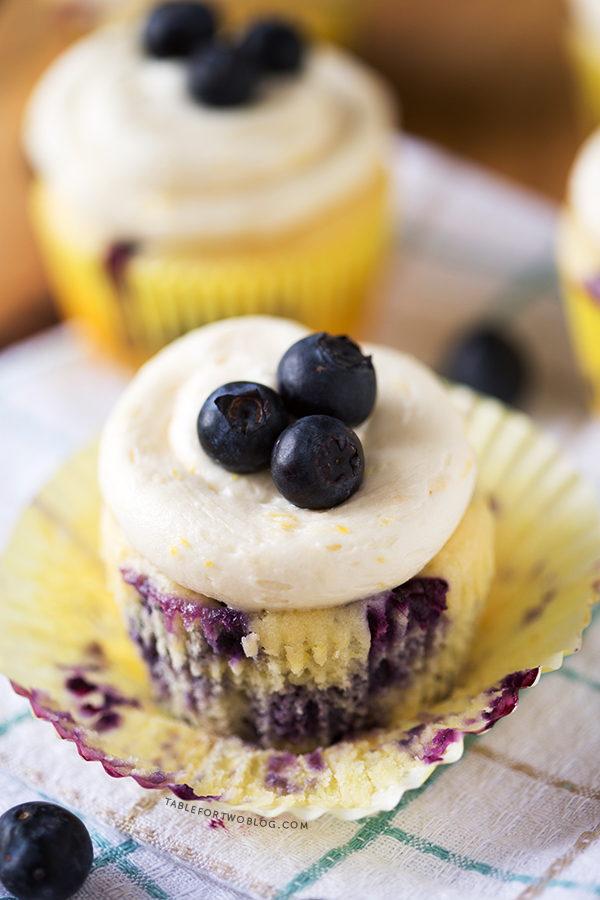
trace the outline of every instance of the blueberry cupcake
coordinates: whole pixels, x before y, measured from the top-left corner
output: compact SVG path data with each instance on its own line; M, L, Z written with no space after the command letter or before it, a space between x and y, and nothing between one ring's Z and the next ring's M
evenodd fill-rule
M576 77L583 120L587 124L597 124L600 120L600 8L595 0L570 0L567 4L570 14L570 21L567 33L567 47Z
M558 243L558 265L561 278L565 310L578 363L585 380L588 395L593 409L600 414L600 285L600 219L598 203L600 196L600 130L597 130L586 142L581 149L571 171L567 200L562 215Z
M389 222L388 162L391 110L388 93L374 74L346 52L326 44L309 45L293 27L278 20L254 21L243 30L223 37L213 8L196 2L158 6L141 20L113 23L83 38L53 63L34 91L25 117L25 147L36 176L32 191L33 220L54 292L65 314L78 320L97 339L132 362L141 362L174 338L209 321L252 312L291 316L317 330L348 331L363 301L384 249Z
M384 725L448 694L460 673L488 593L494 566L492 515L485 500L475 492L476 465L460 418L440 382L422 365L395 350L374 345L361 349L346 337L310 333L298 323L272 317L254 316L217 322L184 336L147 363L128 387L103 430L98 472L103 499L102 544L110 587L123 612L130 635L145 660L157 694L176 717L265 746L310 751L366 729Z

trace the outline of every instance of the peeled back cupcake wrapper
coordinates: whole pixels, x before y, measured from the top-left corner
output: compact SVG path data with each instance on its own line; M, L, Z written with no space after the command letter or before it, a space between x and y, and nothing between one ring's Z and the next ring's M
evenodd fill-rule
M202 798L271 816L286 811L307 819L329 812L342 818L356 818L395 806L406 789L420 786L439 764L460 758L465 733L482 733L517 706L519 689L535 684L541 671L559 668L564 655L577 650L600 587L600 543L597 506L592 490L561 456L555 444L525 416L459 387L451 395L466 418L468 435L479 457L479 488L488 493L497 517L497 574L466 668L449 698L388 729L376 729L302 756L287 751L261 750L234 737L223 737L171 718L155 701L143 666L123 628L116 605L105 589L103 567L97 553L97 523L100 500L96 484L95 448L90 448L69 463L24 513L2 564L1 579L4 595L0 636L1 666L19 692L30 698L35 714L51 721L59 735L74 742L83 758L100 762L111 776L131 776L147 788L170 788L182 799Z

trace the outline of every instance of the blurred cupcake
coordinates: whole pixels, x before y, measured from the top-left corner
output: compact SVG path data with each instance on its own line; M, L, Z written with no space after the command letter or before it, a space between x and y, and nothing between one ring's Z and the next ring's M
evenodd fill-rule
M243 24L253 17L268 15L294 17L311 36L348 44L355 38L366 9L365 0L222 0L222 7L228 23ZM153 6L152 0L44 0L56 9L62 18L75 18L91 25L140 14Z
M308 332L296 323L269 317L246 317L217 323L190 333L160 353L137 373L103 430L99 459L100 486L104 502L102 546L110 587L123 612L128 631L144 659L157 694L175 716L225 735L235 734L263 746L310 750L328 745L365 728L388 725L395 716L447 696L461 672L487 598L494 567L494 522L487 501L474 493L477 467L460 418L442 385L418 362L388 347L368 346L368 359L348 340L315 334L318 364L308 364L315 383L334 371L337 384L352 385L347 398L354 412L359 391L352 377L360 365L376 371L378 399L368 419L341 438L320 431L309 447L290 443L300 423L313 428L344 424L328 415L308 415L283 431L267 466L230 470L218 455L205 453L198 410L214 406L209 425L224 432L219 449L240 443L245 447L276 418L277 403L291 402L277 365L291 345L300 354ZM355 491L333 505L330 491L352 480L362 440L366 470ZM284 452L294 489L294 502L281 493L278 445L287 439ZM238 379L248 379L244 386L249 415L229 392ZM280 385L281 395L272 392L259 411L257 392ZM320 473L306 504L306 473ZM293 356L294 385L300 359Z
M352 325L384 248L389 218L387 160L391 116L388 94L372 73L344 52L322 44L307 49L293 28L274 21L255 23L232 44L216 38L213 12L201 4L179 3L157 8L143 21L110 25L79 41L53 64L35 90L26 115L25 145L37 178L33 188L32 213L50 278L63 313L79 318L100 341L137 364L189 328L223 317L257 311L292 316L319 330L347 331Z
M596 0L570 0L570 25L567 37L567 45L577 80L582 116L587 126L600 123L600 6Z
M562 217L558 245L558 259L566 311L576 355L588 389L592 405L596 412L600 412L600 130L597 130L584 144L575 162L570 175L567 204Z

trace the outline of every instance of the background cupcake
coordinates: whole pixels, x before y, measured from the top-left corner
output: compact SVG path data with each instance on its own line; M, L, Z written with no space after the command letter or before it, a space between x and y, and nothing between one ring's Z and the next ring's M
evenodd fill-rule
M148 20L109 26L81 40L54 63L35 90L26 118L25 144L37 176L32 201L34 219L55 293L65 313L84 321L96 337L137 363L186 330L219 317L259 311L296 317L316 329L348 331L364 297L385 242L388 213L386 169L390 115L387 93L370 71L342 51L322 45L307 48L291 28L260 24L231 47L210 37L216 25L207 13L205 35L191 45L170 43L175 6L171 6L153 32ZM206 9L199 4L183 4L188 13Z
M594 124L600 122L600 7L595 0L570 0L570 27L568 33L567 45L574 67L579 89L581 111L586 124Z
M584 144L574 164L569 181L567 204L563 214L559 237L558 258L566 312L576 355L587 386L592 405L596 412L600 412L600 130L597 130Z

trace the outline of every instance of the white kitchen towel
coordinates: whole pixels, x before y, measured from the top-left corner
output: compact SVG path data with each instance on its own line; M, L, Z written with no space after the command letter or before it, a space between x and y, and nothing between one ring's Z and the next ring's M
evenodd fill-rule
M242 897L356 900L374 897L419 900L477 898L576 900L600 893L600 614L585 634L583 651L522 695L518 709L486 735L468 740L462 761L439 768L422 788L406 793L397 809L355 823L326 817L303 824L288 815L269 822L248 814L216 815L208 804L180 802L167 793L142 789L132 779L111 779L97 763L83 762L73 745L57 739L50 724L33 719L25 702L0 683L0 810L41 794L81 812L91 831L96 851L94 870L78 896L85 898L211 898L225 900ZM600 485L600 424L586 414L562 318L553 255L556 208L551 204L422 142L404 140L397 150L397 203L403 228L381 288L378 311L364 327L364 336L406 349L437 368L454 339L478 322L494 318L507 321L525 348L533 377L525 408L554 434L597 490ZM21 510L60 464L97 433L107 412L125 382L127 374L93 353L63 325L0 353L0 466L4 474L0 522L0 546L4 546Z

